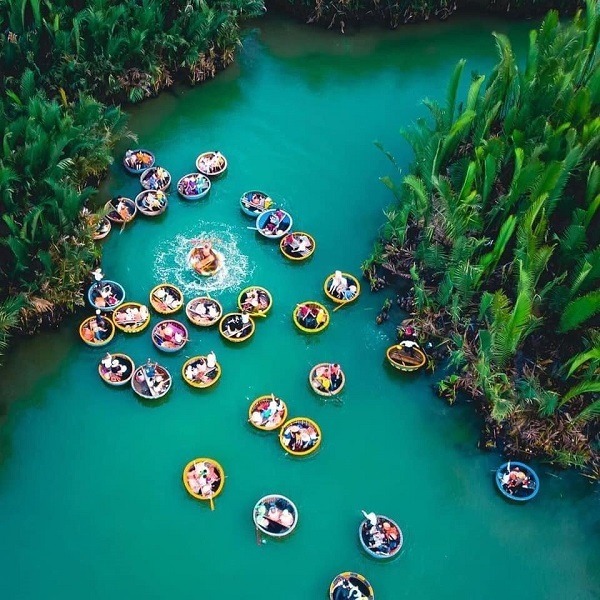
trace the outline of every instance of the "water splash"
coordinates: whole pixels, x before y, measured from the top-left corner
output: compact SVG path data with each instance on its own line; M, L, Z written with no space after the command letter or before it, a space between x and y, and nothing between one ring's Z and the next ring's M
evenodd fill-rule
M254 270L254 266L250 266L248 257L241 252L238 246L238 240L240 236L236 228L228 224L201 221L192 228L178 234L172 239L166 241L157 248L154 271L159 282L167 282L175 284L181 289L185 296L199 296L209 292L222 291L230 288L239 287L242 282L251 276ZM192 247L194 239L207 239L212 241L216 250L222 253L224 257L224 267L211 277L203 277L195 273L188 263L188 254Z

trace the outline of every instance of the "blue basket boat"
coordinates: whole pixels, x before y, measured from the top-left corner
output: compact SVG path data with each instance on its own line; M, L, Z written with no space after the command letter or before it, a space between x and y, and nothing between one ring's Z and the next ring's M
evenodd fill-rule
M155 162L155 155L147 149L137 149L135 150L128 150L123 159L123 166L130 174L139 175L145 170L154 166Z
M204 197L209 193L211 186L211 181L207 176L200 173L189 173L181 178L178 182L177 187L178 194L185 200L192 201L198 200Z
M112 311L123 303L125 296L125 290L119 283L109 280L102 280L93 283L88 290L87 296L90 304L96 309L107 312Z
M290 214L281 209L269 209L257 216L256 223L257 232L269 239L279 239L288 233L291 229L293 224L293 220Z
M537 494L539 490L539 479L535 471L530 467L523 463L514 461L510 461L501 465L497 470L495 476L496 485L503 496L513 501L520 502L528 501L534 498Z
M260 214L269 209L273 206L274 202L266 193L258 190L252 190L244 193L240 199L240 207L243 213L251 217L255 218Z

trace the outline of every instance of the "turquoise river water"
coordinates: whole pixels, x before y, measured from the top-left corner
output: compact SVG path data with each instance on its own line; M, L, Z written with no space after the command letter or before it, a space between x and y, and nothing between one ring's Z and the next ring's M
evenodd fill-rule
M151 148L175 180L193 170L196 154L216 147L229 158L229 173L215 183L206 201L183 203L172 189L168 211L155 221L141 217L123 231L114 230L104 244L103 271L123 284L130 300L147 301L149 289L164 279L181 285L188 299L207 290L232 310L241 287L262 284L272 292L275 306L248 343L231 346L216 331L190 327L190 343L177 355L160 355L151 344L149 330L137 336L118 335L107 349L129 354L139 363L152 356L170 369L175 381L166 401L153 406L139 402L130 389L109 389L96 374L102 351L82 345L76 327L88 309L53 332L17 343L2 372L0 404L5 414L0 434L0 597L6 600L54 599L169 598L301 600L325 599L331 578L345 569L361 572L372 582L377 599L505 599L516 594L532 599L586 600L600 597L599 489L580 476L538 465L542 488L536 500L523 506L506 503L493 486L493 471L502 458L477 451L478 423L469 406L449 407L431 392L431 374L403 375L384 363L385 348L393 342L398 311L380 328L374 319L387 294L364 291L357 303L334 312L328 330L310 337L294 329L290 316L297 301L323 298L322 282L335 268L359 274L392 196L377 179L395 169L372 142L379 139L406 173L412 156L397 131L425 114L422 97L444 99L447 81L457 59L468 58L463 93L471 70L489 71L496 55L491 31L509 32L522 58L529 25L471 19L385 31L366 31L348 38L267 16L248 32L234 66L198 89L177 89L132 110L130 124L142 147ZM305 264L292 264L282 257L276 244L259 238L239 209L238 198L247 189L264 189L294 215L296 227L317 237L317 253ZM282 451L275 434L260 434L246 423L249 400L272 391L286 400L292 416L310 416L322 426L323 442L317 453L302 460ZM401 556L386 565L364 555L356 538L362 508L395 517L406 536ZM299 526L288 540L259 542L250 516L256 499L272 491L286 494L299 506ZM228 478L213 510L187 495L180 476L185 463L197 456L213 457L223 465ZM227 270L214 279L196 280L182 264L191 238L205 235L217 240L227 259ZM212 390L191 390L179 374L184 358L213 349L223 367L223 377ZM342 402L324 402L311 391L306 380L311 365L337 360L347 373ZM119 193L132 197L140 190L137 180L125 173L117 160L100 199Z

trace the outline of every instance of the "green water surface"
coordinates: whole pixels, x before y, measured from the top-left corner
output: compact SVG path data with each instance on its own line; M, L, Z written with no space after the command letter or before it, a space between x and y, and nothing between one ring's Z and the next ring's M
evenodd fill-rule
M161 355L151 344L149 330L137 336L118 335L108 348L129 354L139 363L152 356L170 369L175 383L164 404L141 404L129 389L111 389L99 379L96 368L103 351L82 345L76 327L88 310L55 331L18 344L2 371L0 405L7 415L0 431L0 599L55 599L325 599L331 578L345 569L361 572L371 581L378 599L559 599L582 600L600 597L598 489L581 477L540 466L541 492L530 505L509 505L495 491L492 472L502 459L477 451L478 422L469 407L449 407L430 391L434 378L424 372L407 377L384 364L384 349L394 341L394 318L378 327L374 319L387 294L364 291L357 303L335 312L328 330L314 337L296 331L289 316L297 301L323 300L322 280L336 268L359 275L392 196L377 179L395 170L372 141L381 141L406 173L411 153L397 131L425 114L422 97L444 99L447 80L458 58L468 58L466 71L489 71L496 57L491 30L509 32L522 58L529 25L467 19L405 28L392 32L375 30L345 37L268 17L248 33L235 65L203 87L169 92L132 110L131 126L143 147L151 148L175 180L192 170L198 153L216 147L228 157L230 168L201 203L184 203L172 189L168 211L155 221L140 217L122 232L113 231L105 243L104 272L124 285L129 300L147 301L148 291L165 277L182 285L188 299L207 289L231 311L241 288L253 283L266 286L274 296L274 308L249 342L232 347L213 330L190 328L190 343L177 355ZM242 191L263 188L293 214L297 228L314 234L318 247L313 259L299 266L283 259L276 244L259 238L237 204ZM323 442L317 454L301 460L284 454L275 434L260 434L246 423L249 400L272 391L286 400L292 416L310 416L322 426ZM361 552L357 537L361 509L391 515L402 527L406 542L399 558L384 565ZM284 493L296 503L300 514L299 526L289 539L259 543L250 515L256 499L270 492ZM181 481L182 466L199 455L213 457L223 465L228 479L214 511L188 496ZM182 258L196 235L209 235L221 244L229 269L220 279L199 281L186 271ZM321 361L338 361L348 376L341 403L325 402L311 392L306 379L311 366ZM186 357L215 350L224 374L213 390L191 390L178 373ZM115 164L101 200L118 193L134 197L140 184Z

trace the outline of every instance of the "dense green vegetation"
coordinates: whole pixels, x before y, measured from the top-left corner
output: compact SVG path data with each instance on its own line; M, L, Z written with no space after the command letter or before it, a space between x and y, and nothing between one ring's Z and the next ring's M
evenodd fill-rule
M538 31L531 31L529 51L523 68L519 68L507 37L495 35L500 60L489 77L474 74L464 102L457 102L457 90L465 62L460 62L451 78L444 107L426 100L431 116L403 133L416 154L412 170L399 185L385 178L398 203L388 211L380 243L362 268L374 284L379 276L389 281L404 281L410 289L409 308L422 337L448 348L452 373L440 381L440 393L452 402L460 390L476 399L512 454L540 454L564 465L586 465L599 476L600 354L600 167L597 162L600 142L600 72L597 53L600 24L596 0L589 0L586 12L577 15L572 23L561 25L555 12L549 13Z
M80 1L0 0L0 20L5 28L0 34L0 124L3 131L0 150L0 354L5 347L9 332L18 325L29 330L82 303L81 286L98 255L86 214L86 203L111 162L113 145L128 134L122 112L101 102L137 102L171 85L177 78L193 84L214 76L217 70L230 63L239 38L241 18L263 13L262 0L200 1L129 0L117 3L100 0Z

